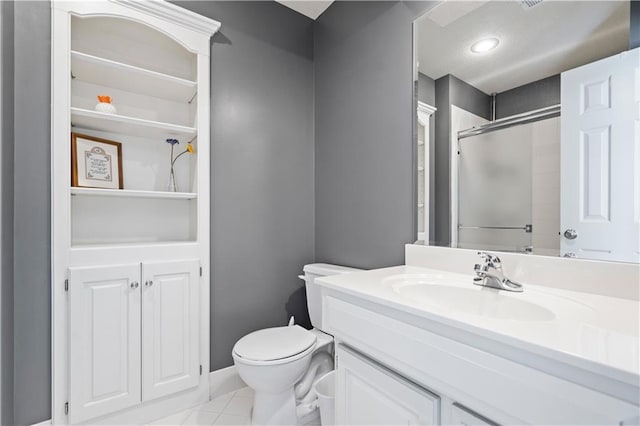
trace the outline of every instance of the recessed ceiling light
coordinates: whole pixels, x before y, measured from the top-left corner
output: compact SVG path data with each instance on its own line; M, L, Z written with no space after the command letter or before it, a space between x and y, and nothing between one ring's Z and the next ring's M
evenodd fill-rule
M474 43L471 47L471 51L475 53L481 53L486 52L495 48L499 43L499 39L491 37L493 38L488 38L480 40Z

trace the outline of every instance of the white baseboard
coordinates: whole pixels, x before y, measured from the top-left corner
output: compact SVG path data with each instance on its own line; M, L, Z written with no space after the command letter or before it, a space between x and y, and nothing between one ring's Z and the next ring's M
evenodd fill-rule
M246 385L242 380L238 374L235 366L232 366L220 369L210 372L209 378L210 396L212 399L218 396L246 387Z

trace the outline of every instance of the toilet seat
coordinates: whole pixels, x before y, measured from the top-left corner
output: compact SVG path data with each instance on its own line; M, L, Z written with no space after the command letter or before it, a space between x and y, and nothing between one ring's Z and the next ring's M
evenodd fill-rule
M242 338L234 345L233 354L246 363L255 365L280 364L294 361L309 354L315 349L317 341L317 336L305 329L297 325L292 326L276 327L259 330L251 333Z

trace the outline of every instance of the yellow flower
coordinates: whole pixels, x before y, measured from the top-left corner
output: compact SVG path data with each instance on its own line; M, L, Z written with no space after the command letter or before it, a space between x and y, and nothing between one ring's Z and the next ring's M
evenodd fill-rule
M194 154L195 153L195 149L192 144L188 143L186 147L186 149L190 154Z

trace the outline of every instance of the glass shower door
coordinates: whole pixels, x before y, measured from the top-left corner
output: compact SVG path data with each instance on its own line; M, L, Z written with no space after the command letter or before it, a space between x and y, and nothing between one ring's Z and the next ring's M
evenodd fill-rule
M522 252L530 250L532 239L531 227L532 221L532 125L526 124L459 139L458 174L458 247L463 248Z

